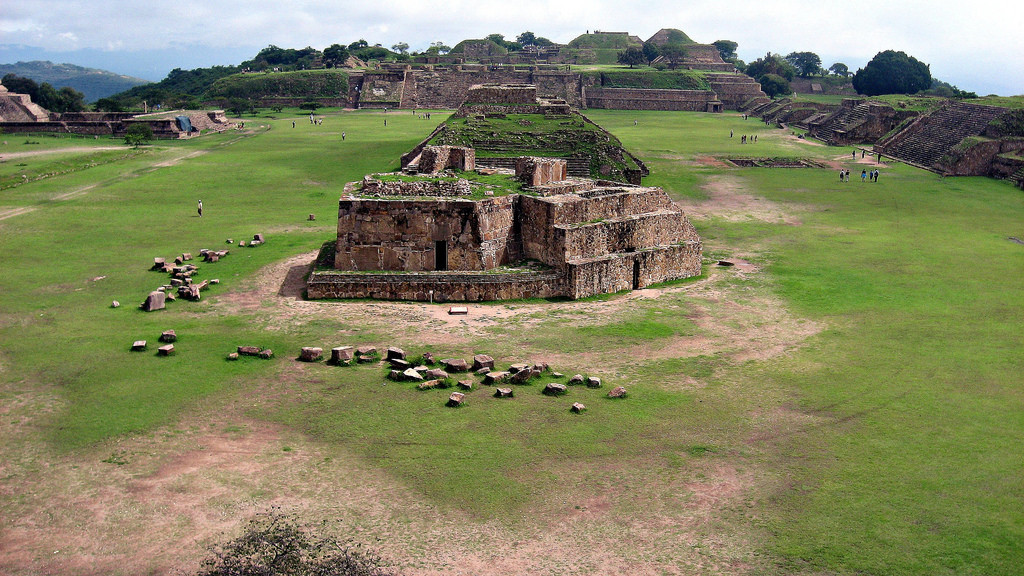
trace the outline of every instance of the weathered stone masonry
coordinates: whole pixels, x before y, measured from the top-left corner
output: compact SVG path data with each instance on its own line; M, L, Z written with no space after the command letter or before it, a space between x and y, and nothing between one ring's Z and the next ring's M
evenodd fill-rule
M564 180L565 161L555 159L521 158L518 177L535 185L536 196L519 194L475 200L463 197L425 197L420 195L433 186L430 179L417 182L368 180L374 198L356 195L354 186L347 186L347 196L339 200L339 221L334 263L337 272L313 273L306 288L309 298L370 298L446 301L478 301L514 298L564 296L575 298L648 286L655 283L697 275L701 265L701 242L691 224L661 189L626 185L602 185L590 180ZM541 262L546 270L513 269L505 272L495 269L524 261ZM460 181L449 177L441 182ZM399 197L406 192L416 197Z

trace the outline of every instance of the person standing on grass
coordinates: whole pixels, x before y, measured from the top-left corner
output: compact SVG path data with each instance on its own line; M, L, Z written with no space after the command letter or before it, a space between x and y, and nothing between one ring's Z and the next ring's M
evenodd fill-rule
M862 177L862 183L866 181L867 175L866 170L862 170L861 179Z
M341 133L342 139L344 142L346 138L346 132L342 131L344 132Z
M201 198L198 202L198 207L197 209L198 213L198 217L202 217L203 215L203 204L201 200Z

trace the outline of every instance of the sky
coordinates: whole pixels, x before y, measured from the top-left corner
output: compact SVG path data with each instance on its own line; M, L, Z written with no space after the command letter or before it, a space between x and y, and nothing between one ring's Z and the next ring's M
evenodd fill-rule
M360 39L387 47L404 41L414 50L423 50L436 40L451 46L464 39L500 33L510 40L525 30L563 44L588 31L626 31L645 40L662 28L678 28L702 44L724 39L739 43L738 56L747 63L769 52L785 55L798 50L818 53L825 68L840 61L853 71L865 65L876 53L889 49L903 51L930 66L932 76L978 94L1024 95L1024 3L1017 0L893 0L886 2L859 2L851 0L732 0L728 2L665 0L626 3L619 0L449 0L441 3L430 0L178 0L172 3L148 3L135 0L0 0L0 64L41 59L98 68L155 81L164 78L171 69L239 64L270 44L286 48L314 47L321 50L334 43L347 44Z

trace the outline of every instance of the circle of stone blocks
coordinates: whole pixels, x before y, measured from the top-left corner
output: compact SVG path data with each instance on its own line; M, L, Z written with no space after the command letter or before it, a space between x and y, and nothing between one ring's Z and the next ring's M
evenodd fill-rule
M305 362L318 362L322 357L323 348L315 347L303 347L300 352L299 360Z

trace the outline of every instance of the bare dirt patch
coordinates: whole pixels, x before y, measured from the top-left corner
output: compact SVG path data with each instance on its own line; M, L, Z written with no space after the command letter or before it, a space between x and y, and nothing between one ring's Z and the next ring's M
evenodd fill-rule
M729 174L709 176L707 182L703 187L708 196L707 200L686 200L677 202L687 215L700 219L706 219L716 217L731 221L747 221L756 220L793 225L799 225L800 221L792 215L793 208L782 205L750 193L740 177Z
M0 160L6 160L27 158L39 156L50 155L65 153L76 153L102 151L117 150L123 150L127 148L126 146L103 146L99 147L73 147L44 149L36 151L26 151L0 154Z

